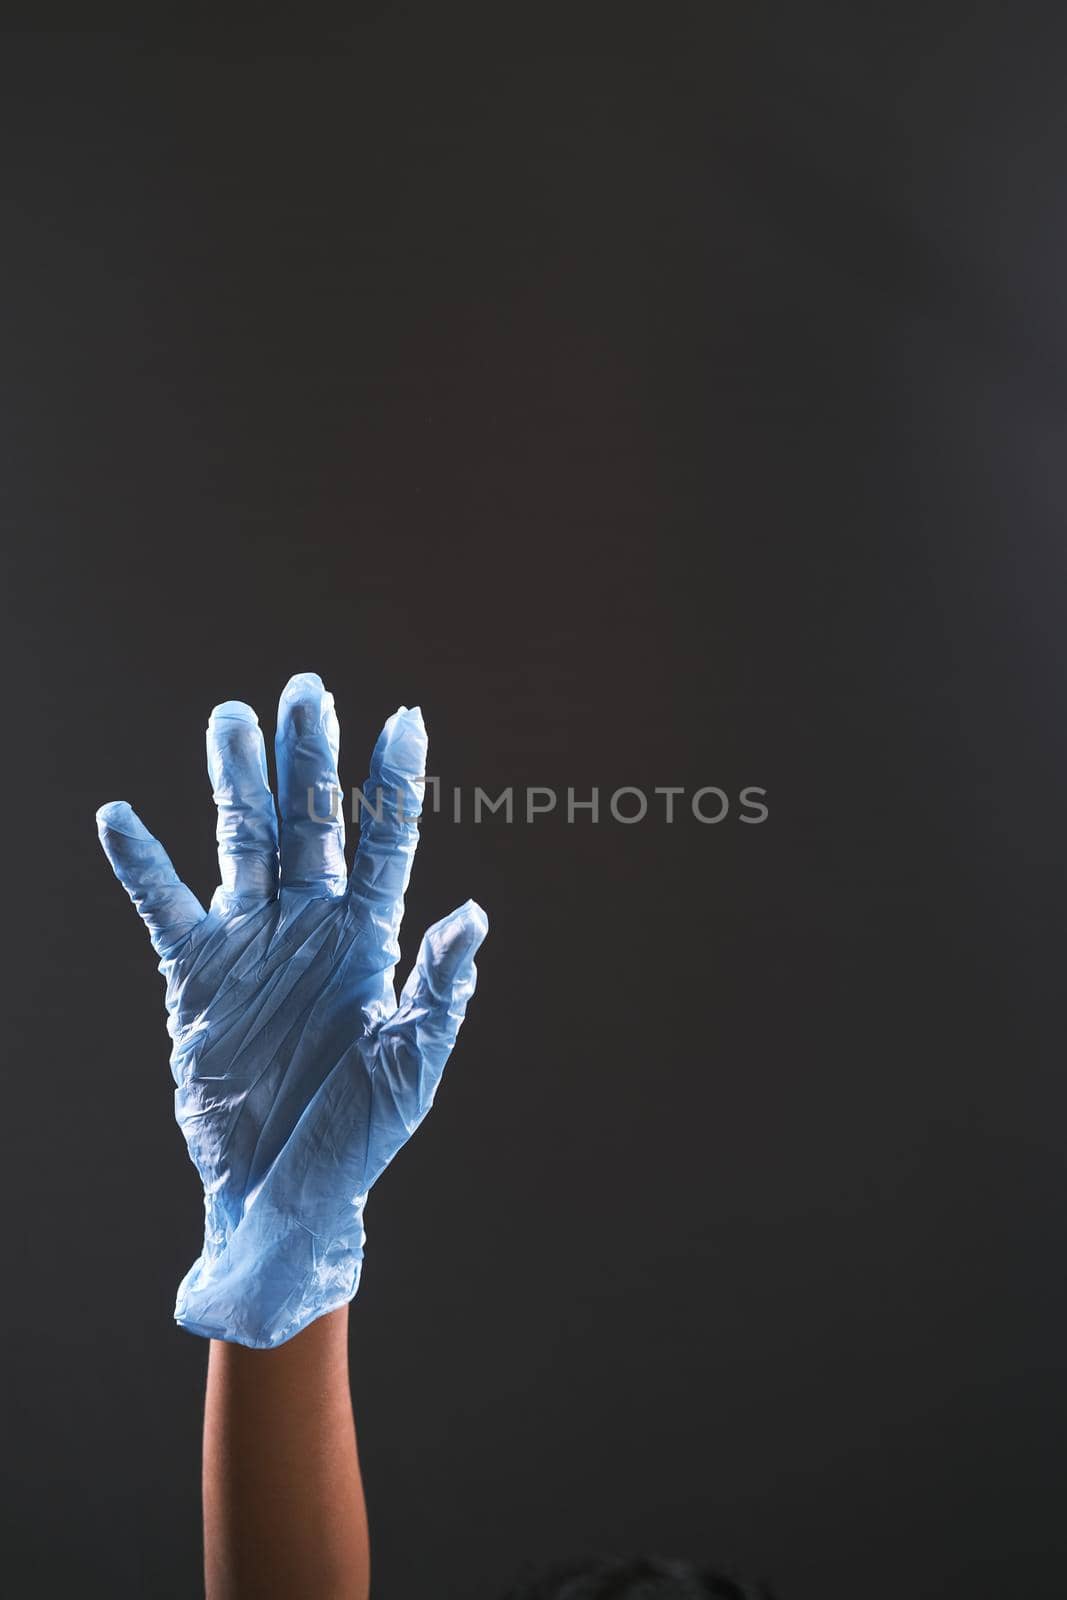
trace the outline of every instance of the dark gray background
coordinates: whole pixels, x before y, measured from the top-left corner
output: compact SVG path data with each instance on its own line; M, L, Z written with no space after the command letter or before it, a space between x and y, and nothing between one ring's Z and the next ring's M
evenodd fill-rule
M359 782L377 727L400 700L424 705L435 772L465 786L765 785L766 825L427 824L408 908L406 958L424 925L473 893L493 918L476 1001L432 1118L371 1196L366 1274L353 1314L353 1376L381 1600L491 1600L521 1561L588 1549L683 1552L772 1576L787 1600L1064 1594L1064 1101L1060 1040L1067 371L1067 28L1055 7L756 5L340 8L288 23L6 34L0 64L3 140L2 407L8 775L4 1142L8 1562L32 1562L29 1593L190 1596L199 1585L198 1443L206 1345L172 1328L173 1290L199 1248L200 1192L172 1122L160 983L146 937L96 849L93 809L117 796L133 802L203 895L215 880L202 728L215 701L246 697L267 725L290 672L318 669L338 697L344 780Z

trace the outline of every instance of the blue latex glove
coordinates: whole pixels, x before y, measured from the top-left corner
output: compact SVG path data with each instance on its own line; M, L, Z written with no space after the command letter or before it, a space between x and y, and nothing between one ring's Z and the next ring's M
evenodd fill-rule
M402 707L388 720L373 753L352 877L345 869L343 801L337 771L339 735L332 697L314 673L292 678L281 697L276 742L281 844L258 721L251 707L232 701L214 709L207 730L208 764L218 810L220 884L207 911L179 880L165 851L123 801L98 811L98 832L113 868L148 926L165 980L177 1117L205 1190L204 1249L177 1292L176 1321L192 1332L256 1347L276 1346L355 1295L364 1242L363 1213L368 1189L426 1115L475 986L474 955L488 928L485 914L472 900L430 929L397 1003L393 982L404 896L416 845L428 746L420 712Z

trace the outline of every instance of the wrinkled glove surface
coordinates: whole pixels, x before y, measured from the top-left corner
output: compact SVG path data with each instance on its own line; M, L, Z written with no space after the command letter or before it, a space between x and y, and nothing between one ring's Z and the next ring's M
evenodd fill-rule
M280 698L276 743L280 837L259 722L249 706L231 701L214 709L207 730L208 765L217 805L221 881L207 912L177 876L166 853L124 801L103 806L97 815L100 838L115 872L146 923L164 975L177 1118L204 1186L204 1249L178 1289L175 1319L191 1332L255 1347L274 1347L355 1295L361 1273L366 1192L427 1113L475 985L474 955L488 928L485 913L471 900L426 932L413 970L397 1002L393 981L404 895L414 857L428 743L419 710L401 707L384 725L362 793L360 840L350 878L345 872L343 799L337 772L339 732L332 699L315 673L293 677Z

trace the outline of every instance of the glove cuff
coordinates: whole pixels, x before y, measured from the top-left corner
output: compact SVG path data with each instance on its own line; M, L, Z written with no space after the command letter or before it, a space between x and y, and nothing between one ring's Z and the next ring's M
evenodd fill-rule
M188 1332L256 1348L273 1348L288 1341L317 1318L348 1303L358 1290L363 1254L363 1195L347 1205L344 1216L329 1238L318 1235L302 1223L273 1211L262 1195L223 1242L209 1236L202 1253L179 1287L174 1313L176 1322Z

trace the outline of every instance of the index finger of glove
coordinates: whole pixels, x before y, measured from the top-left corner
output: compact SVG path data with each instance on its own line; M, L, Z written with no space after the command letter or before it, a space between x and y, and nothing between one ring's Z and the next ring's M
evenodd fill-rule
M370 906L388 929L387 938L395 938L403 911L403 902L418 840L418 823L425 787L427 736L419 707L401 707L387 721L375 746L361 801L361 833L350 882L352 894Z

